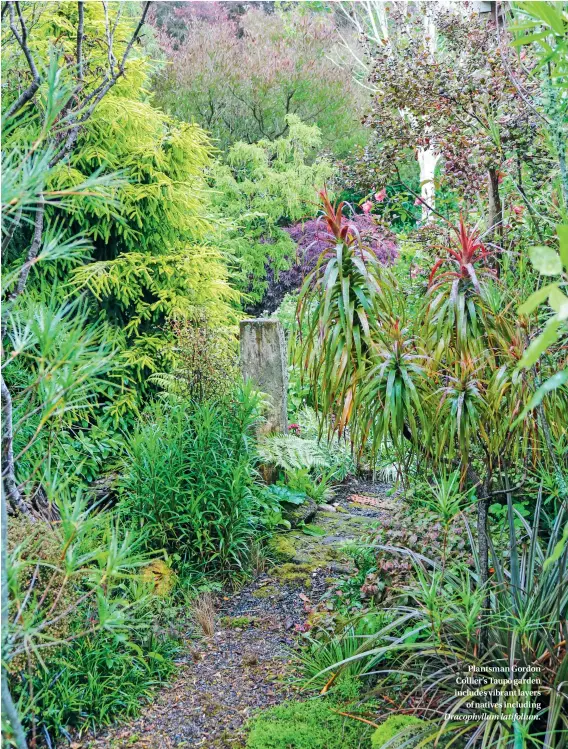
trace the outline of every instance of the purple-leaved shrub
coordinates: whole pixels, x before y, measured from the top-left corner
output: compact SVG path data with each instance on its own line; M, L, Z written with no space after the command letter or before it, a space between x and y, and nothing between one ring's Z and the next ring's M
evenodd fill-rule
M270 265L267 269L268 286L263 300L255 307L254 312L272 312L276 310L287 293L293 293L299 289L307 275L314 269L321 254L334 245L337 240L330 234L324 219L320 217L297 223L284 229L296 244L296 254L289 269L276 273ZM377 225L369 214L354 214L343 218L344 223L348 224L352 233L356 235L364 247L375 255L382 264L391 265L397 257L397 245L393 234L383 227Z

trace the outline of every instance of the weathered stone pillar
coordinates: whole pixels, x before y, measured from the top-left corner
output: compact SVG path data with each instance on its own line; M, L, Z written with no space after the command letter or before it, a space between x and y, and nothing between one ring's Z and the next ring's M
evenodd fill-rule
M241 320L240 325L240 354L241 372L244 379L251 379L259 389L268 396L269 404L265 422L260 431L264 434L276 432L287 433L287 387L288 383L287 370L286 342L281 324L278 320L260 318Z

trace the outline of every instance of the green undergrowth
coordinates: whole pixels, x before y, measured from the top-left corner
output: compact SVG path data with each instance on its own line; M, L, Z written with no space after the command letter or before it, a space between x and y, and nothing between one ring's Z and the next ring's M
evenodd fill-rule
M358 749L362 747L370 747L370 727L360 721L340 715L338 711L342 711L339 703L332 699L317 698L303 702L287 702L262 712L253 719L250 725L250 732L246 745L247 749Z
M138 715L144 703L149 701L157 688L171 676L175 669L173 659L178 647L172 639L151 636L135 641L101 632L95 635L77 639L64 647L60 647L45 660L44 665L33 670L31 677L24 670L14 692L15 698L19 700L27 724L35 716L37 730L58 743L74 729L81 732L114 722L118 718L130 718Z
M381 749L386 746L392 749L399 749L402 747L414 747L420 739L420 735L424 728L425 722L420 719L410 715L393 715L388 718L376 729L371 738L371 744L373 749Z
M148 551L167 550L182 577L197 572L223 579L242 577L250 570L251 551L263 525L262 509L258 501L255 468L254 442L251 438L259 416L261 397L248 384L236 388L231 398L217 401L186 401L154 402L133 434L128 437L127 456L121 481L121 499L119 507L122 516L135 527Z
M311 564L304 564L284 563L269 570L269 574L284 584L302 584L307 587L311 587L311 574L318 567Z
M241 616L225 616L221 618L220 622L223 627L230 629L243 629L255 626L259 622L257 617L243 615Z

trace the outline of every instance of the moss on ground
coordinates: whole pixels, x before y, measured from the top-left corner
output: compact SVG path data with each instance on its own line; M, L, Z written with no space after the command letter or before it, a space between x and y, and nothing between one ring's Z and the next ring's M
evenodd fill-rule
M268 544L269 550L273 552L278 560L286 560L293 559L296 555L296 547L293 540L294 536L290 534L278 534L271 538Z
M225 616L221 618L220 622L223 627L228 628L240 628L242 629L251 627L256 625L258 618L256 617L247 616L243 615L244 616Z
M303 584L307 587L311 586L311 575L314 570L317 569L317 565L309 564L304 564L286 563L273 567L268 573L279 581L286 584L295 583Z
M319 512L317 521L325 531L325 536L315 536L304 534L298 530L291 532L277 534L270 539L268 546L278 563L269 570L269 574L279 582L285 584L297 584L310 586L312 573L316 570L325 568L334 563L349 563L350 559L346 554L343 547L355 538L359 537L372 528L377 522L377 518L360 515L341 514L333 512ZM270 597L274 592L263 593L259 590L253 594L257 597Z
M368 745L366 738L370 729L360 722L341 716L333 709L334 705L320 699L303 702L288 702L261 712L253 719L249 736L246 745L248 749L357 749Z
M408 715L392 715L383 722L375 731L372 735L371 740L373 749L380 749L386 744L393 749L398 749L398 747L408 747L408 749L420 743L424 728L428 725L424 721L414 716Z
M281 592L278 588L272 585L268 585L259 588L251 594L256 598L261 599L280 596Z

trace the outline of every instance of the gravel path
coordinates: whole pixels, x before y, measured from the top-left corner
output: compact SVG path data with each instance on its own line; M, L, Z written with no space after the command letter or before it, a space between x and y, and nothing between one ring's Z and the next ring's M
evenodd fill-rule
M314 523L326 530L326 536L314 537L297 532L284 535L294 544L290 560L272 569L237 592L218 597L215 635L195 642L183 653L175 680L159 692L153 703L144 709L140 718L128 724L114 727L98 735L72 744L73 749L171 749L179 747L207 747L211 749L239 749L245 746L247 720L256 710L277 704L295 696L293 658L292 651L311 607L319 601L330 582L330 574L348 574L348 560L341 557L341 544L357 537L392 510L395 500L386 497L386 485L376 486L362 482L352 482L340 488L337 497L339 512L319 512ZM355 497L362 498L360 502L352 502Z

